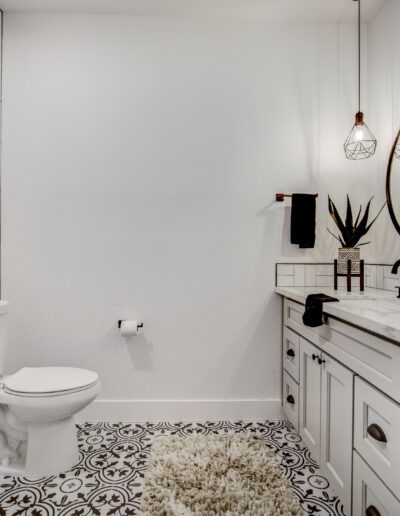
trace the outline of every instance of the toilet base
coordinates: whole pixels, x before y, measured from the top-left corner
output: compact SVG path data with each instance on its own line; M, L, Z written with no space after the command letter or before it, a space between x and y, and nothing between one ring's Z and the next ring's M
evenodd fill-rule
M19 443L15 452L6 446L5 433L0 435L3 445L0 449L0 475L21 476L35 478L57 474L69 470L78 463L79 459L77 436L77 430L75 425L74 416L61 420L49 422L27 424L27 440ZM6 449L11 451L3 453Z
M0 463L0 475L3 476L9 475L14 476L24 476L25 472L25 458L23 457L19 457L11 463L9 465L5 465Z
M47 476L63 472L70 469L79 462L79 457L77 435L77 430L75 425L74 416L69 418L56 421L41 423L29 423L27 428L28 432L28 438L26 459L24 476L33 477Z

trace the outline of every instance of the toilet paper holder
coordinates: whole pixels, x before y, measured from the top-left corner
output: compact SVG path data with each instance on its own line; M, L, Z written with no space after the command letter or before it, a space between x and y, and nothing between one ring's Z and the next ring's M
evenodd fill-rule
M140 328L144 328L142 327L144 326L142 322L140 323L138 323L137 326L138 330ZM124 320L118 320L118 328L121 328L121 325Z

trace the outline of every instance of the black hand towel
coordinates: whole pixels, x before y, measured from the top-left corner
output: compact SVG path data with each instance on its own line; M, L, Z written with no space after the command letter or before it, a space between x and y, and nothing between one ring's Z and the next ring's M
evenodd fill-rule
M316 196L312 194L302 194L296 193L292 195L291 222L291 244L298 244L300 248L314 248L315 242L316 210Z
M324 302L336 302L340 300L327 295L320 293L322 294L312 294L307 297L305 307L305 311L303 315L303 323L307 326L312 327L323 326L323 319L322 315L323 305Z

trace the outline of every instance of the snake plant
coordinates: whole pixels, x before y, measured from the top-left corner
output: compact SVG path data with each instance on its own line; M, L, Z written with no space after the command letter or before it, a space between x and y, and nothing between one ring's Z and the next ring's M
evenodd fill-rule
M368 224L371 201L372 201L373 197L368 202L363 215L361 217L362 207L361 205L356 218L353 222L353 213L349 197L347 194L347 202L346 217L344 223L338 211L330 196L328 196L329 213L334 221L340 233L339 235L336 235L327 228L329 233L339 241L342 247L351 248L357 247L371 243L369 242L365 242L359 243L362 238L366 234L377 219L378 218L386 203L383 204L376 217Z

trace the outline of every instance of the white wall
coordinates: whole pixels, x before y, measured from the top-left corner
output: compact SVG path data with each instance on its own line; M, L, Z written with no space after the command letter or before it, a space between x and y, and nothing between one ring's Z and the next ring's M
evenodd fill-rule
M384 200L384 177L373 177L374 164L349 162L344 158L342 146L352 124L356 107L355 26L266 24L257 22L209 21L121 16L7 14L5 18L4 52L2 296L11 301L9 371L25 365L75 365L98 370L103 384L102 399L134 400L260 400L280 398L280 303L273 293L275 261L283 260L332 260L338 246L326 231L326 196L329 191L341 206L348 191L361 203L376 192L377 205ZM288 244L288 209L273 202L275 192L312 191L320 193L317 249L303 252ZM115 327L119 318L138 318L146 324L141 336L126 344ZM366 259L384 259L381 248L372 246L363 252ZM381 222L383 229L390 223L385 212Z
M400 34L399 30L400 12L400 3L396 0L386 0L378 14L368 27L369 49L369 74L371 105L371 109L384 147L389 149L400 126L400 66L399 56Z
M399 58L400 36L399 28L400 18L400 3L396 0L386 0L378 14L368 27L368 53L371 119L379 138L380 151L374 163L375 168L372 173L376 180L380 182L382 177L386 174L387 162L393 142L400 126L400 62ZM400 236L394 231L393 225L389 224L377 237L378 245L381 245L382 249L386 249L386 255L390 261L400 259Z
M400 5L397 0L385 0L384 4L374 19L369 23L367 32L368 42L368 72L367 76L368 98L368 114L367 123L374 133L378 140L378 149L375 157L369 161L368 185L373 192L377 192L376 198L381 197L385 184L387 164L392 144L400 122L400 105L398 92L400 87L400 68L397 54L400 40L398 30L398 25L400 18ZM390 220L386 209L372 233L373 239L373 245L370 250L375 261L381 261L387 263L392 263L400 257L400 238Z

